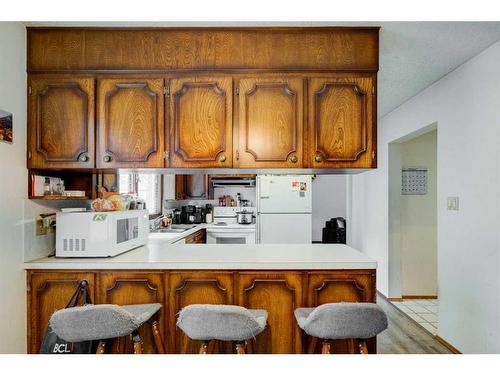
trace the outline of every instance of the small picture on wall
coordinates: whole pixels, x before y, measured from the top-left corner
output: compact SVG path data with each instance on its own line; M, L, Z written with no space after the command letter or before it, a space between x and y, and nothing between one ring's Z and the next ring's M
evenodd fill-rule
M11 143L13 142L13 135L12 114L8 112L1 110L0 111L0 141Z

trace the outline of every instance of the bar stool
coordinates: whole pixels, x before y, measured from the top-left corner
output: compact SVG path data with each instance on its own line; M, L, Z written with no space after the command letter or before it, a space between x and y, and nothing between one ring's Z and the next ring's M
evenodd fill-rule
M99 341L96 354L103 354L105 351L106 340L109 339L131 335L134 345L134 354L142 354L142 341L139 335L138 330L142 325L148 322L151 326L153 336L157 352L163 354L165 353L163 342L158 326L158 321L154 319L161 308L161 304L156 303L152 304L147 304L127 305L121 306L108 304L88 305L78 307L68 308L56 311L50 318L50 325L55 334L64 340L70 342L95 341Z
M308 352L313 354L316 344L317 338L323 339L322 348L322 354L330 354L331 340L342 339L350 339L358 341L359 351L362 354L368 354L365 339L374 337L378 334L386 329L388 325L387 316L381 308L373 303L327 303L314 308L297 308L294 312L298 324L312 339Z
M185 307L181 310L177 321L177 325L190 339L203 341L200 349L199 354L207 354L210 341L214 340L236 342L236 354L245 354L245 349L248 340L253 339L265 329L268 315L266 310L248 309L240 306L228 305L193 304Z

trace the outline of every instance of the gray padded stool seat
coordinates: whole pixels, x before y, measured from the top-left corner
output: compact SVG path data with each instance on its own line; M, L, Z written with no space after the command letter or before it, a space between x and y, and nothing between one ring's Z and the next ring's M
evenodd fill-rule
M374 337L387 328L388 324L387 317L382 309L374 303L331 303L321 305L315 308L297 308L294 312L298 325L310 336L327 340L344 339L358 339L362 340Z
M212 340L229 341L240 343L244 342L255 337L265 329L267 320L267 311L263 310L249 309L240 306L230 305L193 304L185 307L180 312L177 322L177 326L190 338L194 340L202 340L206 343Z
M155 303L153 304L147 304L127 305L121 306L109 304L89 305L63 309L55 312L50 319L50 325L57 336L69 342L94 341L98 341L135 334L141 325L149 321L161 308L161 304ZM153 322L153 334L156 335L155 330L157 323Z

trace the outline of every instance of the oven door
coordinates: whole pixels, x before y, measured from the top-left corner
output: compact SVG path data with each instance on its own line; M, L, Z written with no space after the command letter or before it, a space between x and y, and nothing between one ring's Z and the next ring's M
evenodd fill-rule
M222 231L224 232L216 231L211 231L207 230L207 243L210 244L255 244L255 239L256 235L255 231Z

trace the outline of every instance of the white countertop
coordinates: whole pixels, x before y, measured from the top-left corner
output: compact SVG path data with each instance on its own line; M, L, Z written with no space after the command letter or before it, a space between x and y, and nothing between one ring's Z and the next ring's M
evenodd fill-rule
M181 237L168 235L163 238L152 237L147 245L138 248L112 258L62 258L48 257L25 263L24 269L128 269L143 270L147 269L156 270L246 270L321 270L344 269L376 269L377 262L358 251L346 245L338 244L246 244L239 245L203 244L171 244L186 235L187 231ZM198 227L190 231L197 231Z

